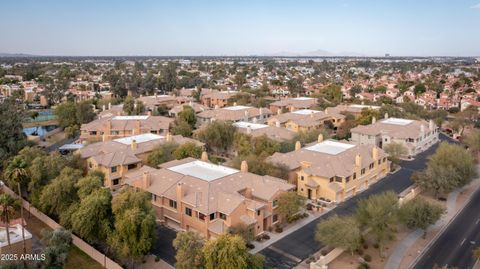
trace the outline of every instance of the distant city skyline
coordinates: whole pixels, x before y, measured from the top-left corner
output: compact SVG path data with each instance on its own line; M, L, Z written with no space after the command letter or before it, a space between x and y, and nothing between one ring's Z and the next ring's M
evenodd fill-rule
M51 0L40 1L28 0L1 2L0 30L1 36L0 53L21 53L39 55L80 56L187 56L302 55L318 53L312 56L382 56L387 53L393 56L480 56L480 0L422 0L386 1L364 0L276 0L259 0L231 1L209 0L150 1L76 0L69 1Z

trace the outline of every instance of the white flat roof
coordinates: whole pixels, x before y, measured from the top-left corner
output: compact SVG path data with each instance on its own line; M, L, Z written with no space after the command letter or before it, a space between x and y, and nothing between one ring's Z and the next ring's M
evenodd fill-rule
M116 116L111 119L113 120L145 120L150 116L146 115L137 115L135 116Z
M239 172L238 170L219 165L217 165L197 160L198 161L194 161L176 166L168 168L170 170L184 175L188 175L197 178L207 181L211 181Z
M236 106L224 107L224 109L229 110L240 110L247 109L251 108L247 106L243 106L240 105Z
M114 141L127 145L130 145L132 142L133 139L134 141L135 139L136 143L141 143L164 138L164 136L159 135L150 133L147 133L143 134L127 137L122 138L114 139Z
M350 105L349 107L356 108L363 108L376 109L380 109L380 106L367 105L353 104L354 105Z
M382 123L386 124L399 125L404 126L409 124L413 122L413 120L397 118L389 118L381 121Z
M305 100L306 101L307 100L311 100L315 98L307 97L297 97L295 98L291 98L294 100L301 100L301 101Z
M292 113L297 114L305 115L309 115L313 113L318 113L321 111L307 109L303 109L301 110L297 110L292 112Z
M336 155L349 149L355 147L355 145L340 142L329 140L327 140L322 142L306 148L308 150L314 151L318 152L332 155Z
M268 125L263 124L253 123L241 121L239 122L232 123L234 124L232 125L238 128L246 128L250 127L253 130L260 129L268 127Z

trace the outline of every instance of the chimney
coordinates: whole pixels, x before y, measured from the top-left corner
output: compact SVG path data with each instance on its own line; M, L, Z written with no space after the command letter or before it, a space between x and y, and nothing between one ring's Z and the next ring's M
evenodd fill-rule
M421 134L424 134L425 132L425 126L422 124L421 123L420 130Z
M149 172L143 172L143 179L142 177L143 188L146 189L151 185L151 177Z
M111 102L109 102L108 104L108 108L110 111L111 107Z
M248 164L244 159L241 163L240 170L242 172L247 173L248 171Z
M264 111L263 112L263 108L259 108L259 114L262 115L263 115Z
M107 139L107 137L105 131L102 135L102 140L104 143Z
M379 156L379 152L377 147L375 145L372 150L372 157L374 160L378 160Z
M252 130L251 126L249 126L251 125L247 126L247 134L251 134Z
M106 109L106 105L102 105L102 111L105 111Z
M131 148L132 150L136 150L137 148L137 143L135 139L132 139L131 144Z
M252 121L253 123L257 123L258 121L256 117L254 117Z
M387 112L384 114L384 118L387 119L389 118L389 116Z
M433 120L429 120L429 127L430 131L434 130L435 126Z
M219 109L219 107L220 106L216 105L215 104L214 109Z
M376 117L372 117L372 124L375 124L376 122Z
M362 163L362 159L360 155L361 154L357 154L355 158L355 166L357 167L361 167Z
M166 135L166 139L165 137L166 142L172 142L173 138L171 134L168 132Z
M237 106L237 103L235 102L234 101L233 106Z
M152 111L148 110L147 113L148 116L152 116Z
M320 133L318 136L318 143L319 143L323 142L324 138L323 134Z
M276 127L280 127L280 122L278 121L276 121L275 124Z
M248 122L249 116L248 110L245 110L244 114L245 118L244 121Z
M190 105L188 106L193 107L193 103L190 99L189 104Z
M208 161L208 155L206 151L203 151L201 155L201 160L204 161Z
M277 110L277 115L278 115L282 114L282 110L283 109L279 108Z
M141 124L140 120L137 120L136 123L136 127L138 135L139 134L141 134Z
M177 202L179 205L181 201L184 196L183 183L177 183L176 190L176 194Z
M299 151L301 149L301 145L300 141L296 141L295 146L295 151Z
M328 108L325 108L324 113L327 114L328 114Z
M245 190L244 196L248 199L251 199L252 197L252 189L247 187Z

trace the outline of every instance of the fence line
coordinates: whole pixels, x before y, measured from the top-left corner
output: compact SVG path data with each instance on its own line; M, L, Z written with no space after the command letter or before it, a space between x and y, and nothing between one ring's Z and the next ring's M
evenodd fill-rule
M72 233L72 240L73 244L93 259L99 263L105 268L110 269L122 269L123 267L118 264L102 253L77 236ZM24 208L31 214L37 218L48 226L53 229L58 229L63 227L55 221L33 206L27 201L22 198L21 201ZM14 197L18 198L17 194L5 185L3 185L3 191L13 196Z

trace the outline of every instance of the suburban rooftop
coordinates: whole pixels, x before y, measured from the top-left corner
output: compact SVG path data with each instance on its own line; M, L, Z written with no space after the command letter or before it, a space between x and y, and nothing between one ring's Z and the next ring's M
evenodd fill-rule
M381 121L382 123L387 124L400 125L404 126L412 123L414 121L412 120L397 118L389 118Z
M340 142L329 140L327 140L320 143L304 148L308 150L331 155L336 155L345 151L351 148L355 147L355 145Z
M242 122L237 122L233 123L233 127L234 126L238 128L252 128L250 129L255 130L265 128L269 126L265 124L253 123L241 121Z
M209 182L239 172L238 170L219 165L204 162L196 160L194 161L167 168L171 171L201 179Z
M149 133L143 133L145 134L141 134L133 136L115 139L113 141L121 143L126 145L130 145L134 139L137 143L141 143L164 138L165 137L160 135Z
M113 120L145 120L150 116L146 115L137 115L135 116L116 116L111 119Z

